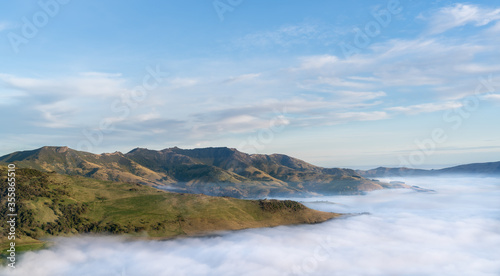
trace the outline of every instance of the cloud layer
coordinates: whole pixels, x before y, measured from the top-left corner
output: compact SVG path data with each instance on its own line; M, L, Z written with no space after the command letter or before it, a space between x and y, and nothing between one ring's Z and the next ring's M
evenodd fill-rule
M500 271L498 260L500 256L500 205L500 180L488 178L439 178L406 179L407 183L437 190L436 194L418 193L404 190L380 191L363 196L347 196L312 198L306 200L309 206L323 210L352 213L370 212L370 214L352 216L315 225L280 227L269 229L255 229L217 235L205 238L191 238L168 241L146 241L126 242L117 238L74 238L58 240L57 245L50 249L25 254L19 261L18 266L10 275L31 275L35 276L56 275L250 275L369 275L377 276L396 275L465 275L476 276L497 275Z

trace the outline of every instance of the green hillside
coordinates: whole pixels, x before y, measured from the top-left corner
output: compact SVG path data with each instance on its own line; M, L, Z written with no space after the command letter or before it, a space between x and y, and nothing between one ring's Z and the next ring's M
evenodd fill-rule
M43 244L40 240L50 236L71 235L82 233L99 233L128 234L133 236L155 238L164 238L188 235L197 235L219 230L231 230L282 225L321 222L338 216L338 214L321 212L309 209L299 203L291 201L261 200L244 200L232 198L214 197L203 195L170 193L139 184L104 181L78 176L69 176L56 173L47 173L32 169L16 169L16 194L18 221L16 232L16 243L21 250L36 248ZM0 166L0 215L6 218L7 208L6 200L7 190L7 169ZM4 251L7 241L5 220L0 221L0 249Z
M165 184L175 182L171 178L164 174L155 172L138 164L126 157L120 152L100 154L99 155L86 152L78 151L65 147L44 147L34 150L17 152L0 157L0 163L6 164L11 163L15 163L17 167L30 168L48 172L52 171L63 174L78 175L89 177L102 180L130 182L147 184L158 183L163 183Z

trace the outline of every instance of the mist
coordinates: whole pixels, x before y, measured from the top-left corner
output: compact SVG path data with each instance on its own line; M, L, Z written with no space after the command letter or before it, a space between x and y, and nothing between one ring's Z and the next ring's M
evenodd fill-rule
M15 269L1 268L0 275L191 275L378 275L382 276L393 275L454 275L500 275L500 178L447 177L402 178L382 180L402 180L409 184L435 190L437 193L422 193L405 189L383 190L357 196L336 196L295 199L314 209L351 214L321 224L280 227L217 233L209 237L187 238L164 241L127 241L122 238L96 237L61 238L55 240L55 246L45 250L25 253L19 258Z

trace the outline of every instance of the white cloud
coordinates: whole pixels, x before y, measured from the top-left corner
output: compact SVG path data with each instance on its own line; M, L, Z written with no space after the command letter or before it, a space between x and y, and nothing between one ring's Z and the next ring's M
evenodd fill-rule
M86 72L75 76L56 78L35 78L23 77L7 74L0 74L0 80L6 87L24 92L29 95L38 95L47 96L54 95L66 97L107 96L118 96L125 90L125 80L121 78L121 74L112 74L93 72Z
M262 73L251 73L249 74L244 74L234 77L228 78L228 79L223 82L225 83L231 83L249 81L253 81L262 75L260 74Z
M339 100L343 102L353 102L351 101L361 102L376 99L387 96L386 92L380 91L375 92L357 91L338 91L336 94L340 95L341 97Z
M458 3L453 6L441 8L438 12L431 17L429 21L430 29L430 34L439 34L451 29L469 24L473 24L475 26L483 26L500 19L500 9L492 9L482 8L476 5L464 4Z
M482 64L471 63L467 64L461 64L457 65L454 69L458 72L468 73L473 74L484 74L496 72L500 72L500 66L496 65L488 65Z
M5 90L15 92L16 97L23 97L23 105L19 107L28 116L33 116L29 119L21 115L18 120L22 121L28 127L36 126L40 127L64 129L65 128L80 127L82 129L92 123L98 124L101 116L112 110L108 99L121 100L121 95L126 91L125 80L120 74L112 74L96 72L84 72L75 76L71 76L58 78L45 78L23 77L7 74L0 74L0 87ZM19 105L20 102L11 97L11 105ZM33 111L37 112L38 116L34 115Z
M482 98L487 100L498 101L500 102L500 94L490 94L482 96Z
M61 101L53 103L39 105L34 108L41 113L43 120L37 125L51 128L64 128L72 126L71 119L80 108L76 105L70 102L66 101Z
M388 100L398 93L418 93L424 89L427 95L433 95L428 101L438 98L442 100L457 100L472 94L478 83L478 78L490 73L496 73L500 71L500 67L489 58L482 58L496 55L496 42L474 34L465 34L460 37L416 37L412 39L394 39L372 44L366 52L344 59L329 55L316 55L308 57L301 57L298 61L300 65L292 67L289 72L297 82L299 87L306 91L317 92L332 92L345 90L360 91L373 91L382 90L386 92Z
M400 106L387 108L386 110L403 113L413 115L423 113L427 113L445 110L459 108L463 106L463 104L458 102L447 102L443 103L430 103L420 104L408 106Z
M493 54L495 48L491 41L487 43L477 41L468 37L464 37L454 40L433 38L397 39L374 44L370 47L370 51L344 59L329 55L322 56L318 55L300 58L299 65L290 69L290 74L305 88L313 91L338 90L386 90L394 86L410 88L427 85L433 91L438 92L438 87L454 83L459 89L456 79L461 81L470 80L477 83L476 75L497 70L498 66L489 60L476 61L475 56L481 54Z
M230 133L240 133L256 131L256 130L269 127L269 120L260 119L256 117L249 115L236 115L238 116L230 117L223 118L213 123L214 124L205 125L204 128L213 128L214 131Z
M282 125L287 125L291 122L286 118L289 108L286 104L282 103L284 105L273 103L261 103L234 108L212 110L194 114L190 120L192 126L190 136L199 138L200 136L205 138L230 133L251 133L263 129L269 128L272 122Z
M320 126L345 123L354 121L380 120L389 118L385 111L364 111L352 112L353 107L361 110L375 106L382 102L371 102L386 95L384 91L371 92L339 91L332 94L331 100L320 97L305 96L278 101L264 101L238 106L224 107L203 111L189 116L185 124L191 126L189 137L206 138L231 133L252 133L261 129L269 128L272 123L283 125L289 125L293 127L312 126Z
M138 115L135 119L139 122L142 122L157 119L161 119L161 115L159 112L155 111L152 111L150 112Z
M352 112L338 113L333 117L337 117L339 119L349 121L370 121L381 120L389 118L388 114L386 112L380 111L375 111L373 112Z
M500 22L497 22L495 25L490 28L488 32L490 34L494 34L492 35L499 33L500 31Z
M319 85L326 84L333 88L344 89L370 89L374 88L373 84L371 83L362 82L358 81L351 81L346 78L334 76L320 76L315 79L309 80L305 84L312 85Z
M306 70L315 69L319 69L328 66L334 65L339 62L339 58L335 56L331 55L318 55L320 56L315 56L303 57L302 60L301 64L300 69Z

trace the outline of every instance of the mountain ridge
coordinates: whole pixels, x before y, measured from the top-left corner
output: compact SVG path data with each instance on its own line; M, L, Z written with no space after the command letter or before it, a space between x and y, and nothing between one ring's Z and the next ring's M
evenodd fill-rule
M486 162L465 164L449 167L438 169L432 169L428 170L424 169L415 169L404 167L388 168L390 167L379 167L374 169L366 170L356 170L359 174L365 177L380 177L403 176L442 176L454 174L461 174L468 175L466 174L485 175L500 175L500 161L496 162Z
M16 152L0 157L0 163L15 162L17 166L72 175L78 175L103 180L138 183L178 192L201 193L210 195L239 197L244 198L285 196L311 194L359 194L367 191L390 188L390 184L366 179L353 170L349 169L318 167L299 159L281 154L247 154L233 148L215 147L192 149L168 148L161 150L152 150L144 148L135 148L125 154L120 152L96 154L76 150L66 147L47 146L34 150Z

